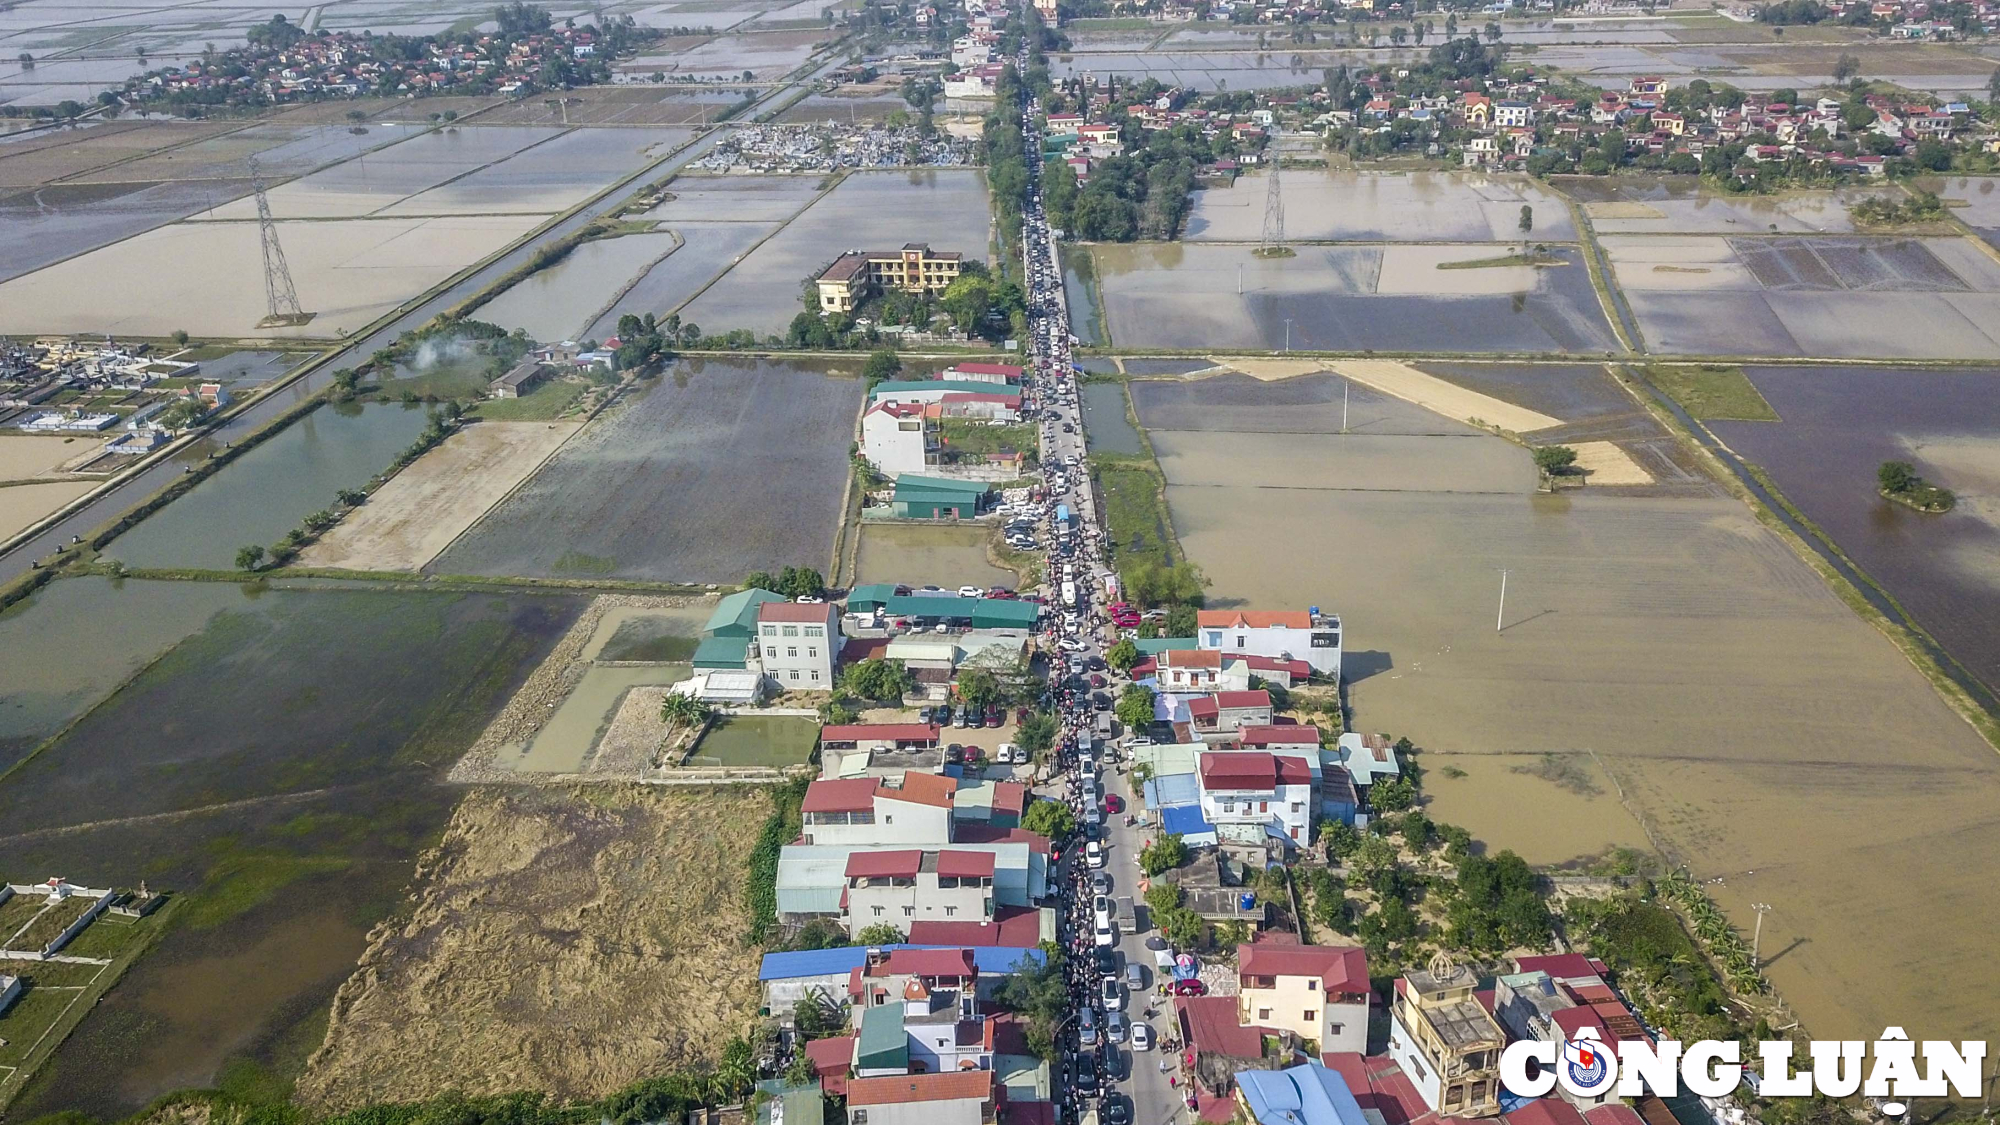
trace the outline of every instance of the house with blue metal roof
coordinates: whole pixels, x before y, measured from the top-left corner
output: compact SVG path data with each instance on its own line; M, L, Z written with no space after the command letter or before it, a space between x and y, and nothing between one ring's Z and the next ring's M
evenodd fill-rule
M1256 1070L1235 1073L1238 1100L1259 1125L1369 1125L1369 1121L1341 1075L1317 1062L1310 1062L1278 1071Z

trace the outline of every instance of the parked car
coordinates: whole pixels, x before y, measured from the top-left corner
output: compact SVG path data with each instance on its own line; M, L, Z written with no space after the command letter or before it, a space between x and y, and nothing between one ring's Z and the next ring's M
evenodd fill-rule
M1088 842L1086 848L1086 857L1089 868L1100 869L1106 866L1106 856L1104 850L1099 841L1093 839ZM1201 993L1194 993L1195 996Z
M1150 1051L1154 1044L1153 1029L1149 1024L1141 1023L1134 1023L1131 1030L1131 1043L1133 1051L1138 1052Z
M1124 803L1121 797L1116 794L1107 794L1104 800L1104 806L1108 813L1117 814L1124 811Z
M1116 977L1118 973L1117 959L1113 950L1106 948L1101 948L1096 950L1093 956L1095 969L1100 977Z
M1116 980L1102 980L1100 987L1100 998L1106 1011L1118 1011L1123 1009L1125 1005L1125 994Z
M1095 1059L1087 1054L1079 1053L1073 1057L1071 1071L1071 1087L1083 1096L1094 1096L1098 1088Z
M1099 1030L1094 1009L1086 1007L1080 1011L1078 1021L1078 1040L1081 1048L1095 1048L1099 1040Z
M987 708L986 715L986 725L992 727L999 727L1005 724L1005 714L1003 709L996 705L992 705Z
M1197 978L1192 978L1183 980L1175 980L1169 990L1176 996L1204 996L1207 992L1207 988L1204 982Z
M1115 945L1116 941L1115 931L1108 918L1100 918L1094 927L1094 944L1100 947L1109 947Z
M923 724L929 724L933 722L937 712L935 708L927 705L920 708L918 714L919 722Z
M968 728L972 726L971 715L971 708L961 708L957 713L954 725L959 728Z
M984 592L982 588L976 586L966 585L958 588L956 592L959 597L972 598L977 598L982 597Z
M1094 893L1101 895L1108 895L1112 889L1112 877L1106 872L1099 871L1092 874L1091 883Z

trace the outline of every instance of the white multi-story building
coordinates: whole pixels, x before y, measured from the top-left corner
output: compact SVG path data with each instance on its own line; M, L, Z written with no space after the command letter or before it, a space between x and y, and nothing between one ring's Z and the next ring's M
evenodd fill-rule
M990 852L947 848L934 851L917 849L850 853L843 873L846 881L846 919L850 936L856 937L871 924L886 923L906 932L914 921L966 921L988 923L994 921L996 857Z
M838 653L842 645L838 606L824 603L766 602L758 607L758 647L764 673L784 689L832 690Z
M1274 835L1302 844L1310 842L1314 784L1310 765L1301 757L1276 755L1261 751L1206 752L1199 755L1198 788L1204 818L1215 827L1219 837L1254 844Z
M1339 616L1313 611L1250 611L1228 610L1203 611L1198 614L1196 637L1198 648L1228 655L1253 655L1303 661L1316 673L1337 682L1340 676L1342 642Z
M862 456L884 476L893 480L906 473L921 473L928 467L936 464L939 445L936 429L928 417L924 403L886 402L875 403L863 414L861 448Z

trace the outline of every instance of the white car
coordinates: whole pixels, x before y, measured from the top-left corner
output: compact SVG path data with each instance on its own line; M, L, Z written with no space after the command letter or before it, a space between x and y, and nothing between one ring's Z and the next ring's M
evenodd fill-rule
M1100 997L1104 1008L1109 1012L1122 1011L1125 1006L1125 995L1123 991L1115 980L1106 980L1101 982Z
M1086 860L1089 867L1095 869L1106 867L1106 855L1099 841L1091 840L1087 842L1086 853Z
M1100 919L1094 929L1094 942L1097 947L1109 947L1116 944L1116 934L1108 919Z
M974 598L978 598L984 595L984 591L981 587L967 585L958 588L957 593L959 597Z
M1095 920L1098 925L1110 925L1114 906L1110 899L1107 895L1099 894L1093 898L1093 912Z
M1136 1052L1150 1051L1154 1044L1153 1029L1150 1024L1140 1023L1134 1023L1131 1028L1130 1036L1132 1049Z

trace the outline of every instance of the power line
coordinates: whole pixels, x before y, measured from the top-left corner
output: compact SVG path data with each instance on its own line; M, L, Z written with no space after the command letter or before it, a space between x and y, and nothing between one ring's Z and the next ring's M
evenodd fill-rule
M302 310L283 250L279 241L266 190L255 157L250 157L248 165L257 207L265 287L267 298L267 315L257 326L263 328L300 325L310 320L313 315Z

